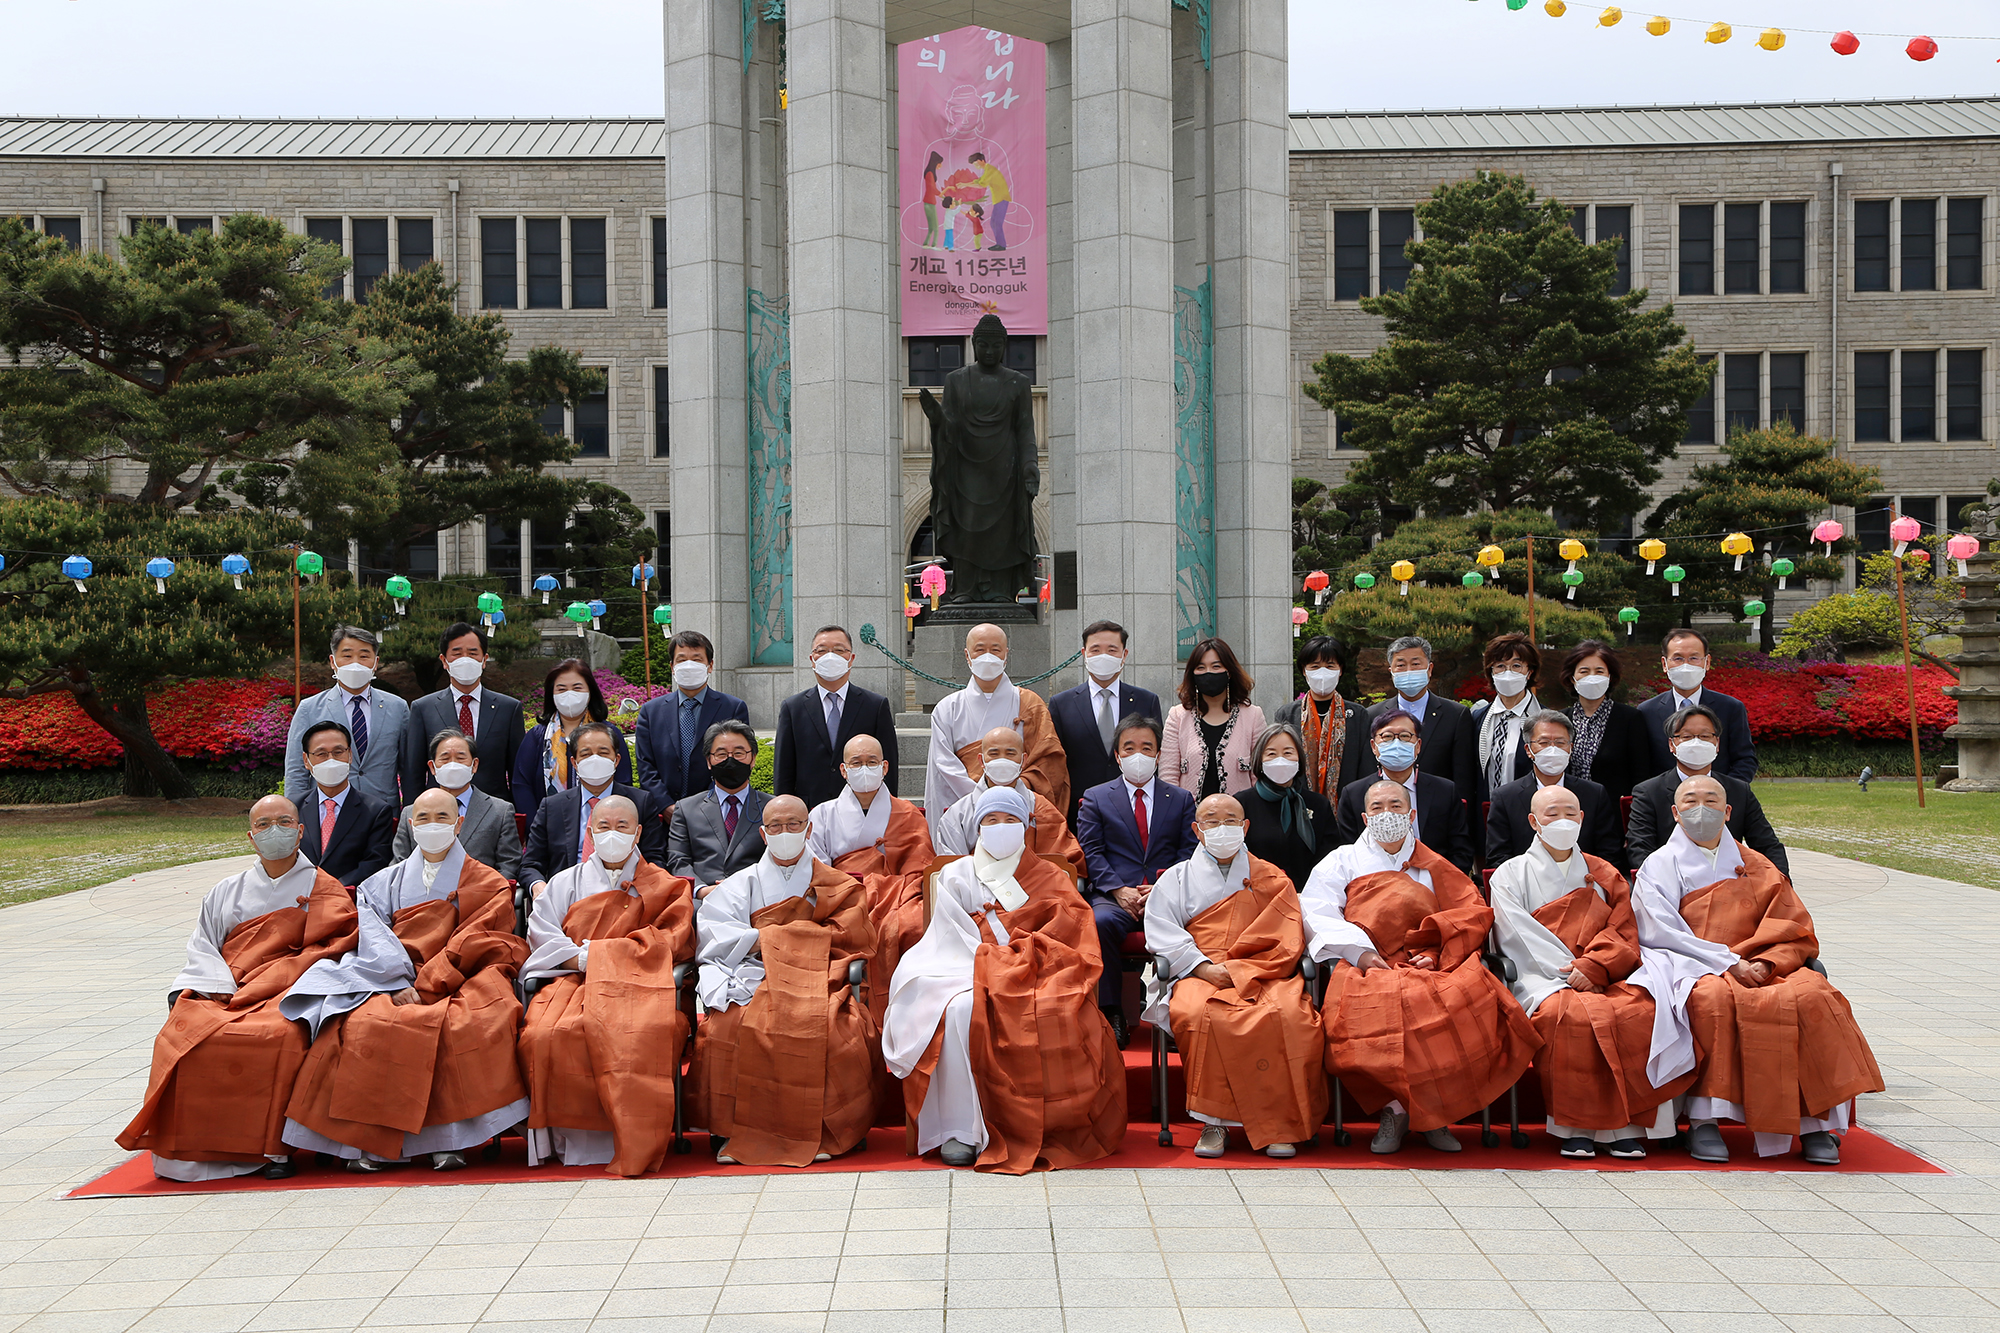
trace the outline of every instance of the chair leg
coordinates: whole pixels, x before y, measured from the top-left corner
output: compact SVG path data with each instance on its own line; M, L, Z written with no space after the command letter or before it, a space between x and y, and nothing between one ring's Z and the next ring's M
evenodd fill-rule
M1164 1031L1159 1027L1154 1027L1152 1035L1152 1087L1155 1113L1160 1124L1158 1140L1160 1147L1172 1146L1172 1133L1169 1121L1167 1053L1167 1043Z
M1351 1136L1345 1125L1344 1090L1340 1081L1337 1077L1332 1080L1332 1097L1334 1124L1333 1140L1336 1147L1346 1147L1351 1140Z
M677 1058L672 1075L672 1080L675 1103L672 1132L671 1151L677 1154L689 1154L692 1150L692 1144L685 1134L686 1118L683 1071Z
M1491 1106L1482 1107L1480 1114L1480 1121L1481 1131L1480 1138L1482 1146L1486 1148L1492 1148L1497 1146L1499 1141L1497 1132L1493 1130L1491 1122Z
M1519 1081L1514 1085L1510 1086L1508 1094L1511 1143L1515 1149L1526 1149L1529 1145L1529 1136L1521 1128L1518 1106L1518 1097Z

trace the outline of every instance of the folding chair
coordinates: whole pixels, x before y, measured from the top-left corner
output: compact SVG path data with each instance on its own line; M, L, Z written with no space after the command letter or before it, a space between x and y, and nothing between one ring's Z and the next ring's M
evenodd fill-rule
M1152 1028L1151 1081L1154 1112L1160 1123L1158 1142L1161 1147L1172 1147L1171 1120L1170 1116L1168 1056L1179 1049L1169 1028L1163 1024ZM1302 954L1298 973L1304 980L1307 994L1317 1010L1319 998L1318 980L1320 971L1319 965L1307 955ZM1307 1142L1315 1142L1318 1135L1312 1135ZM1336 1097L1339 1091L1336 1079Z
M693 1040L696 1019L693 984L699 965L690 960L675 965L672 974L676 1006L688 1019L688 1036L673 1062L672 1081L675 1101L671 1145L671 1150L678 1155L692 1152L692 1142L687 1138L683 1064ZM536 978L521 983L524 1011L549 978ZM489 1159L498 1155L497 1137L486 1149ZM850 981L855 980L850 966Z

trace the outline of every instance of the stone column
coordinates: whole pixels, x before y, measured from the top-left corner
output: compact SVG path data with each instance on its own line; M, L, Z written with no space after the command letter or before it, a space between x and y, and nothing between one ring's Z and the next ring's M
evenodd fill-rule
M1980 538L1981 550L1967 561L1967 577L1954 580L1963 591L1964 624L1960 628L1962 651L1948 659L1960 669L1960 683L1943 688L1943 694L1958 700L1959 719L1944 735L1957 743L1958 777L1944 789L1961 792L2000 792L2000 555L1994 551L1999 537L2000 499L1990 499L1965 530Z
M1077 367L1074 330L1074 266L1070 252L1074 241L1073 166L1070 71L1072 42L1066 38L1048 44L1047 67L1048 286L1049 324L1043 378L1048 387L1046 446L1050 463L1042 484L1049 501L1050 552L1074 551L1077 515L1076 478ZM1079 645L1078 634L1085 621L1080 598L1075 609L1049 611L1054 662L1064 660ZM1039 688L1045 697L1084 680L1080 664ZM1057 591L1071 597L1079 590L1073 585Z
M1170 8L1163 0L1072 0L1070 81L1074 191L1075 501L1080 619L1117 619L1132 635L1129 677L1135 684L1162 691L1177 683L1174 584L1176 522L1173 420L1173 194Z

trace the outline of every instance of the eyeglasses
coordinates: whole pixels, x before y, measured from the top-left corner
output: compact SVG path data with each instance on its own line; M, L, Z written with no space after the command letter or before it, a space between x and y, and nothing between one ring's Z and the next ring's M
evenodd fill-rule
M275 828L293 829L299 827L295 819L280 817L253 821L250 827L252 832L260 832Z
M806 820L789 820L776 823L766 822L762 826L767 833L786 833L805 832L808 826Z

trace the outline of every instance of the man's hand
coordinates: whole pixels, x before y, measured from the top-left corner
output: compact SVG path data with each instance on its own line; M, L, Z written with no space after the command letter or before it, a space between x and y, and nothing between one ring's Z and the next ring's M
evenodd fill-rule
M548 886L546 881L542 880L538 880L531 885L531 897L538 899L546 890Z
M407 987L392 994L391 999L393 1005L400 1006L419 1003L421 998L418 992L413 988Z
M1566 976L1568 986L1573 990L1584 993L1603 993L1604 987L1592 982L1586 974L1572 965L1561 970Z
M1355 967L1364 974L1371 970L1390 967L1385 959L1376 950L1370 949L1363 952L1356 962Z
M1112 892L1113 901L1129 915L1136 917L1143 916L1146 895L1142 889L1131 887L1121 887Z
M1431 954L1413 954L1409 960L1409 965L1412 969L1425 971L1436 970L1437 966L1437 959Z
M1233 978L1226 968L1212 962L1205 961L1193 970L1190 976L1205 982L1218 989L1234 989Z
M1729 969L1730 975L1746 986L1754 988L1764 986L1776 970L1771 963L1761 960L1740 960Z
M698 899L705 899L714 889L717 885L698 885L695 890L695 897Z

